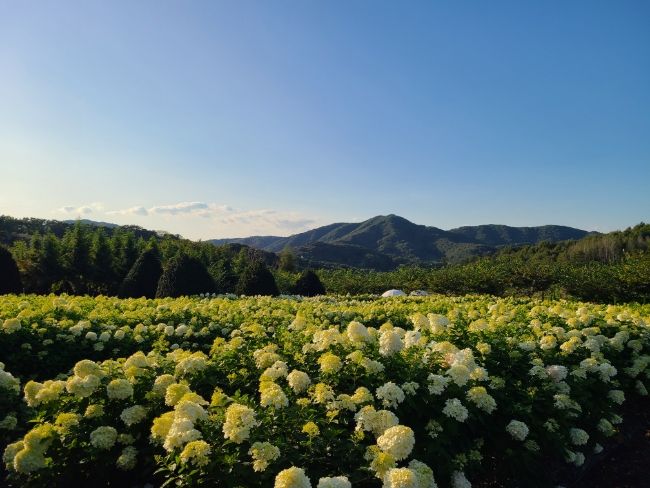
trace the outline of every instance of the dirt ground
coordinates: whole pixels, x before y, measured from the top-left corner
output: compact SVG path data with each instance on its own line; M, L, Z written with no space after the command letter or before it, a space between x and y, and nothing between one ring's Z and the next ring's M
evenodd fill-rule
M600 463L592 468L579 482L571 486L571 488L650 488L650 428L648 428L631 439L618 447Z
M625 416L626 421L624 425L625 429L605 450L602 458L597 460L577 482L567 485L571 488L650 488L650 402L647 400L637 403L629 409Z

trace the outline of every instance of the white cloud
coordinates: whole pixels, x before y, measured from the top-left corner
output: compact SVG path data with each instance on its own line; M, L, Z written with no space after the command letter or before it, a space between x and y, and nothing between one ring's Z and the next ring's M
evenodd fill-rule
M146 208L142 206L136 206L125 209L108 211L107 215L159 217L170 218L183 217L178 223L187 226L194 227L189 218L200 218L208 220L213 224L200 225L204 228L202 233L212 229L223 236L266 234L280 234L297 233L314 227L320 222L296 212L284 212L266 208L251 210L238 209L229 205L223 204L199 202L180 202L175 204L161 205Z
M109 211L105 213L108 215L129 215L146 216L150 213L145 207L139 206L135 206L128 209L113 211Z
M306 230L314 226L317 222L317 220L305 217L295 212L280 212L270 209L262 209L258 210L235 212L218 219L220 223L227 225L238 226L245 226L254 229L258 229L257 233L272 231L283 233L287 231L296 232Z
M317 222L315 219L301 218L297 218L293 220L291 219L281 219L277 221L279 226L288 230L295 230L297 231L302 230L306 230L313 227Z
M99 202L95 202L87 205L77 206L64 206L57 209L57 212L73 215L86 215L100 211L103 209L103 205Z
M198 211L205 210L209 208L208 203L198 202L181 202L173 205L155 206L149 209L149 212L156 214L168 214L172 215L183 214L195 213Z

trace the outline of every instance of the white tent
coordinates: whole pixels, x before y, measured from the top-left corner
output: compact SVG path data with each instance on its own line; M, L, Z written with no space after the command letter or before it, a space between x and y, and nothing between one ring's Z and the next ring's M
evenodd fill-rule
M395 289L392 289L387 291L382 294L382 297L405 296L407 295L403 292L403 291Z

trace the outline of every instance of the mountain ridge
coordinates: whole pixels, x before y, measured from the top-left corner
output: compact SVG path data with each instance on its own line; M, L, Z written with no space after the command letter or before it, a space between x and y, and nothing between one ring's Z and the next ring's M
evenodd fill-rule
M475 226L466 226L445 230L436 227L416 224L396 214L376 216L359 223L334 223L285 237L275 236L254 236L241 238L214 239L206 241L218 245L236 243L276 253L287 247L292 248L303 261L314 266L350 266L353 256L362 263L359 267L367 267L375 269L388 269L404 264L436 265L461 262L475 257L492 253L502 247L535 244L543 241L556 242L579 239L592 233L581 229L557 225L526 227L516 227L497 224L487 224Z

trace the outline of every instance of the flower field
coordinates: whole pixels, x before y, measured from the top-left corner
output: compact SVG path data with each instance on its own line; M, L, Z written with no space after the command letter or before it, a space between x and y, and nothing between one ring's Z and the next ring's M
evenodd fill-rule
M335 488L354 487L412 488L490 486L556 486L558 473L578 468L616 435L627 407L643 403L650 376L650 305L619 306L483 296L375 298L371 297L269 298L188 298L152 300L54 296L10 296L0 296L0 445L4 450L2 478L10 486L179 486Z

